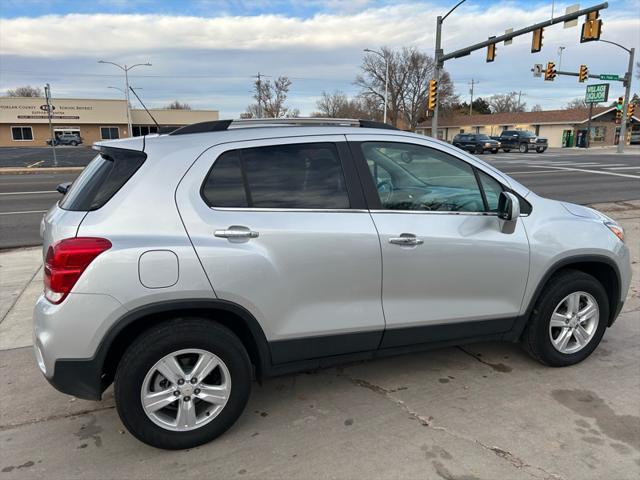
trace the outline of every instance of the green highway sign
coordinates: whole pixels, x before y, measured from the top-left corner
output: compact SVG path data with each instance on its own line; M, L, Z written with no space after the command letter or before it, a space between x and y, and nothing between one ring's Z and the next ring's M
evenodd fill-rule
M615 81L619 80L619 76L616 74L600 74L599 77L600 80L606 80Z
M607 102L608 98L609 84L596 84L594 85L589 85L586 87L585 102L588 103L600 103Z

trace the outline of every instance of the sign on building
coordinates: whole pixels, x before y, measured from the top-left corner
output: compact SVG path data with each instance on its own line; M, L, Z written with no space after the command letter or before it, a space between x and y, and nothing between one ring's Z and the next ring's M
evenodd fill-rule
M586 87L585 102L588 103L600 103L607 102L608 98L609 84L597 84L595 85L589 85Z

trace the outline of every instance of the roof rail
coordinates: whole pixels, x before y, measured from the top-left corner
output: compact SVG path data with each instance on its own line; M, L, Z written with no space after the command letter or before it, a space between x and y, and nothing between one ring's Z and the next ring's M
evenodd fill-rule
M344 126L366 128L373 128L399 130L390 125L384 123L368 120L325 118L261 118L259 119L221 120L202 122L184 126L173 131L168 135L180 135L221 131L225 131L231 129L253 127L294 126Z

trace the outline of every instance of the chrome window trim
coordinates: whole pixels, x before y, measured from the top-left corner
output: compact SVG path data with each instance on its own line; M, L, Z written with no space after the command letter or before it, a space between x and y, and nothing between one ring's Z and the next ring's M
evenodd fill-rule
M255 208L243 207L216 207L208 206L209 209L215 211L226 211L249 212L313 212L320 213L318 212L333 213L369 213L370 211L366 209L325 209L313 208L309 209L301 208L261 208L253 207Z

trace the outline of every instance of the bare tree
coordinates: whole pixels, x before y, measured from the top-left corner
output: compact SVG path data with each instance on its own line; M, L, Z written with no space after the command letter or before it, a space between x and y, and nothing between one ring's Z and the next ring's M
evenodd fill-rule
M403 120L412 128L426 118L426 103L428 83L433 74L434 68L434 59L414 48L403 48L399 50L392 50L384 46L381 51L383 57L374 53L368 53L364 56L361 68L362 73L357 76L354 83L362 88L361 95L371 103L377 105L376 110L384 110L384 100L386 64L389 63L388 97L387 114L391 124L396 126L399 120ZM447 73L443 71L439 84L439 96L442 105L446 104L448 99L453 95L453 87Z
M337 90L330 94L324 91L316 104L318 111L313 113L311 116L332 118L377 119L379 112L370 106L365 98L358 96L353 98L349 98L342 92Z
M174 100L174 101L164 107L165 109L178 110L191 110L191 106L190 105L186 103L182 103L177 100Z
M544 110L540 104L536 104L531 108L531 112L540 112Z
M292 82L287 76L280 76L272 82L269 80L257 80L254 83L254 97L257 102L248 106L246 112L242 114L242 118L257 118L261 116L267 118L275 118L294 117L299 116L299 111L286 106L285 102Z
M583 109L588 108L588 105L583 98L578 97L568 102L564 108L566 110L572 110Z
M488 101L493 113L505 113L522 112L526 111L526 103L519 101L519 92L511 92L506 94L497 94L490 97Z
M17 87L15 89L11 89L7 90L7 96L12 97L43 97L44 95L42 89L38 87L33 87L29 85L25 86Z

